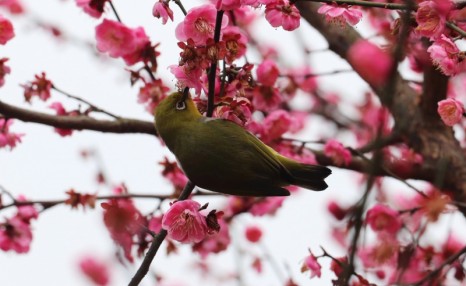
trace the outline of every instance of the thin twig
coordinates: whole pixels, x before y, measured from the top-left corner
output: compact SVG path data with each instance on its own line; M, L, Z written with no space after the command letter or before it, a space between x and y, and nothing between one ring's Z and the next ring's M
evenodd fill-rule
M412 10L407 5L395 3L389 3L373 2L369 1L353 0L298 0L300 1L319 2L324 3L342 5L340 4L349 5L354 5L366 7L379 8L394 10Z
M446 24L447 27L455 31L463 37L466 37L466 31L465 31L458 26L454 23L450 21L449 20Z
M187 12L180 0L173 0L174 3L179 6L179 7L185 16L187 15Z
M122 23L122 21L118 13L117 14L117 10L115 8L115 6L114 6L112 1L111 0L109 1L108 2L118 22Z

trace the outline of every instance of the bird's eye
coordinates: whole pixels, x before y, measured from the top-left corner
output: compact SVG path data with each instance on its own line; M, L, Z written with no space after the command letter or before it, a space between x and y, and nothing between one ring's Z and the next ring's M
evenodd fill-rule
M184 101L180 101L176 103L176 109L178 110L182 110L186 109L186 105Z

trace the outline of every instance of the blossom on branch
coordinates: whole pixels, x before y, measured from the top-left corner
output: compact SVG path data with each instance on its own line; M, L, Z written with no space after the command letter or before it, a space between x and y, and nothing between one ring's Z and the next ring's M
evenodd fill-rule
M13 218L9 219L2 223L0 223L0 249L4 251L12 250L18 253L26 253L29 251L32 240L32 233L30 224L26 222L19 216L14 216Z
M76 0L76 2L77 6L82 8L84 12L91 16L92 17L96 18L100 18L102 15L104 11L104 7L106 2L111 1L109 0Z
M466 70L466 62L464 59L464 55L452 40L443 34L438 38L437 38L431 46L427 49L434 64L438 66L443 73L448 76L453 76L457 74L462 71Z
M34 96L38 96L41 100L45 101L49 99L51 95L51 89L53 85L51 81L50 80L46 78L46 74L47 73L43 72L39 75L35 75L35 80L26 84L20 86L24 88L24 95L26 102L30 102L32 97Z
M168 238L184 243L200 242L205 238L208 232L208 227L206 221L206 217L200 213L201 205L197 202L190 200L183 201L178 201L172 204L169 210L164 215L162 221L162 226L168 233Z
M292 4L290 4L288 0L262 0L261 2L266 5L265 12L265 16L266 20L270 23L272 27L283 27L284 30L288 31L292 31L296 29L300 26L300 14L298 9Z
M457 100L453 98L447 98L449 99L442 100L438 102L438 107L437 111L441 118L444 123L449 126L452 126L458 123L462 120L464 112L464 107L462 103Z
M352 158L351 153L348 149L343 146L339 141L333 139L329 139L325 145L324 150L324 154L332 159L334 163L338 166L348 166L350 163Z
M311 272L310 273L310 278L318 277L319 279L321 276L321 266L316 258L311 252L310 255L306 257L303 264L301 268L301 272L303 273L307 271Z
M5 120L7 119L1 118L0 119L0 148L5 148L3 147L9 146L11 150L12 149L17 146L16 145L16 144L21 142L21 137L25 134L13 133L9 131L9 127L13 124L13 119Z
M169 18L172 22L174 20L173 16L173 12L170 8L168 4L168 1L164 0L160 0L154 4L152 13L154 17L163 19L162 20L162 24L166 24Z
M167 179L174 185L176 189L180 190L183 189L186 184L188 180L184 173L183 172L179 167L177 163L178 162L170 162L166 156L163 161L159 163L159 165L163 166L162 175Z
M361 20L362 16L362 11L354 8L343 5L338 5L333 3L331 4L324 4L316 11L320 14L324 14L328 22L329 21L334 21L341 24L343 26L345 22L353 26L357 24Z
M394 235L401 229L402 223L398 212L385 205L378 204L374 206L367 212L366 221L374 231L378 232L382 232Z
M416 20L418 24L415 30L418 34L431 39L438 37L445 31L446 17L449 10L442 9L438 9L436 1L424 1L419 3L419 7L416 13ZM450 2L448 1L442 1L445 2Z

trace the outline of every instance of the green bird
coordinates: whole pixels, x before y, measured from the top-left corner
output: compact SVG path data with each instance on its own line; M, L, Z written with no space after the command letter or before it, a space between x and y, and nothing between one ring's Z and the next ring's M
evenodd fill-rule
M290 194L288 190L282 187L293 185L316 191L327 189L324 179L331 174L331 170L323 166L304 164L285 157L281 155L240 126L228 120L210 118L202 116L189 96L183 96L181 92L176 92L161 101L155 112L155 127L168 148L173 152L186 175L192 183L199 187L216 192L240 196L286 196Z

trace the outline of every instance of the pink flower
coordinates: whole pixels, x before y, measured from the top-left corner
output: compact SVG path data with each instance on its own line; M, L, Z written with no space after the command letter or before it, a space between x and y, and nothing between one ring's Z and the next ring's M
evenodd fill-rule
M239 125L244 126L250 121L252 109L251 104L247 98L243 97L239 97L230 100L231 102L223 104L214 110L214 117L218 117L232 121Z
M373 207L367 212L366 221L374 231L379 232L383 232L395 235L401 227L402 225L398 212L392 209L387 206L380 204L378 204Z
M216 5L216 7L217 9L226 11L235 10L241 7L243 0L217 0Z
M177 78L178 82L177 87L180 88L188 87L190 88L194 88L196 94L200 94L200 93L202 89L203 82L201 78L203 71L200 69L189 70L183 67L181 67L177 65L171 65L170 67L169 65L170 72Z
M53 85L51 81L50 80L46 78L46 76L45 72L43 72L39 75L35 75L35 80L24 85L20 85L24 88L24 96L26 101L29 102L33 96L38 96L41 100L46 101L51 95L51 89Z
M463 104L457 100L452 98L447 98L449 99L442 100L438 102L438 107L437 111L441 118L444 123L449 126L452 126L460 122L463 117L464 109Z
M316 89L317 85L316 78L308 75L313 74L309 66L303 66L295 68L288 71L288 76L291 82L286 89L289 89L289 94L294 94L296 87L306 92L312 92Z
M23 206L18 206L18 208L16 216L22 219L25 223L30 223L30 220L39 218L38 217L38 213L39 214L36 208L32 205L21 205ZM26 197L22 195L19 195L17 199L18 202L23 202L27 201Z
M355 9L351 7L346 7L342 5L338 5L333 3L331 4L323 4L318 10L318 14L324 14L328 22L329 21L334 21L340 23L342 26L345 22L351 25L355 25L360 21L362 17L362 13L359 9Z
M294 130L296 122L292 116L286 111L281 109L272 112L266 117L263 123L264 133L262 139L267 142L270 142L281 138L284 133Z
M7 19L0 15L0 44L4 45L15 36L14 29L12 23Z
M223 31L222 41L225 43L226 53L225 57L227 62L231 64L234 60L238 59L243 56L246 52L246 47L248 40L246 36L242 33L238 27L234 26L227 26Z
M350 151L343 146L338 140L329 139L325 145L324 150L324 154L332 159L335 164L335 165L342 166L348 166L351 161L352 156L351 155Z
M108 52L110 56L115 58L120 57L126 56L135 52L139 47L139 42L141 42L141 38L146 38L143 29L141 33L142 28L136 29L131 29L124 25L116 21L104 19L103 22L96 27L96 33L97 49L101 52Z
M2 118L0 118L0 148L2 148L6 146L8 146L12 149L17 146L16 145L16 144L21 142L21 137L25 135L23 134L13 133L9 131L9 127L13 124L13 119L6 120Z
M144 86L140 88L138 95L138 103L144 103L146 107L146 111L147 111L153 114L155 108L167 95L167 93L170 89L164 85L161 79L156 79L158 80L148 82L144 84Z
M109 270L107 266L104 262L98 260L91 256L88 256L81 259L79 263L79 266L84 275L92 281L96 285L104 286L109 284L110 276Z
M301 268L301 272L309 271L310 273L310 278L318 277L319 279L321 276L321 266L318 261L316 257L311 253L310 255L306 257L304 262Z
M7 251L12 250L18 253L28 253L32 239L32 232L29 223L25 222L20 216L16 216L1 224L0 225L0 249Z
M218 222L220 227L219 231L209 235L204 239L200 242L194 244L192 247L194 251L199 253L202 258L206 258L208 254L214 253L218 253L227 249L231 242L229 231L229 227L227 223L226 223L224 219L220 219Z
M349 209L342 208L341 206L334 201L331 201L327 206L327 210L338 220L342 220L349 212Z
M5 64L9 59L7 58L1 58L0 61L0 87L4 85L5 82L5 78L6 74L9 74L11 70L10 67Z
M372 268L377 267L384 265L396 266L396 259L398 255L400 248L399 242L391 236L383 236L378 238L378 241L375 245L358 249L358 256L361 260L364 266L368 268Z
M254 226L248 226L245 231L245 235L248 241L255 243L259 241L261 239L262 235L262 231L258 226L252 225Z
M168 4L168 1L160 0L154 4L153 10L152 12L154 17L163 19L162 20L162 24L166 24L169 18L172 22L173 20L173 12L170 8Z
M100 18L104 10L105 3L110 0L76 0L76 2L77 6L82 8L84 11L86 13L92 17L96 18Z
M169 238L184 243L200 242L206 237L208 230L206 219L199 211L201 207L199 203L191 200L187 200L183 201L178 201L172 204L169 210L164 215L162 221L162 227L167 230Z
M393 63L392 59L389 54L385 52L375 45L366 40L359 40L350 47L348 51L348 61L356 72L366 81L370 84L379 87L385 84L391 70Z
M419 3L419 7L416 13L416 20L418 24L415 30L419 34L426 37L431 38L435 38L439 36L443 33L445 29L446 19L447 13L439 13L437 8L437 4L433 1L424 1ZM448 2L447 0L443 2Z
M136 28L132 29L132 50L128 50L128 52L122 55L122 59L124 60L126 64L130 66L138 62L142 62L146 63L148 62L152 63L152 67L153 69L157 67L157 63L156 58L159 54L155 49L158 45L152 46L150 41L143 28L141 26Z
M163 166L162 175L170 181L175 187L176 188L180 190L183 189L186 184L188 180L181 169L178 166L177 162L170 162L166 156L164 160L165 161L158 163Z
M253 216L262 216L267 214L271 215L275 214L278 209L282 206L283 202L285 199L285 197L268 197L255 202L249 211Z
M62 116L72 116L79 115L79 112L77 111L72 111L70 112L66 111L62 104L59 102L54 102L48 107L55 110L57 115ZM72 135L73 131L72 129L54 128L55 132L59 134L60 136L64 137Z
M153 231L155 233L159 233L162 228L162 216L157 216L153 217L149 220L148 225L149 230Z
M279 75L279 71L278 67L274 61L266 59L261 63L258 65L257 72L257 81L266 86L273 86Z
M24 13L24 8L22 4L21 4L19 0L1 0L0 2L0 6L3 7L4 7L12 14L18 15Z
M461 57L460 59L460 51L454 42L449 38L443 34L438 38L437 38L431 46L427 49L434 64L438 66L445 75L449 76L453 76L465 69L465 63Z
M137 208L134 205L133 201L129 199L112 199L108 201L101 204L101 205L104 210L103 217L105 225L110 233L112 238L117 244L121 246L124 251L125 256L128 261L133 262L133 258L131 251L133 244L133 237L143 231L142 227L144 225L144 218Z
M196 45L203 45L207 43L207 39L214 37L214 32L217 10L212 4L207 4L193 8L189 11L184 19L177 27L175 33L176 37L179 41L186 42L190 37ZM223 16L222 20L221 29L225 28L228 24L228 18Z
M283 101L283 98L280 93L278 89L274 87L259 85L254 88L253 93L253 105L256 109L266 111L271 111L276 110Z
M264 1L266 5L265 14L266 20L270 23L272 27L278 27L282 26L284 30L291 31L297 29L300 25L300 14L298 9L294 5L290 4L288 0L275 0L271 1Z

